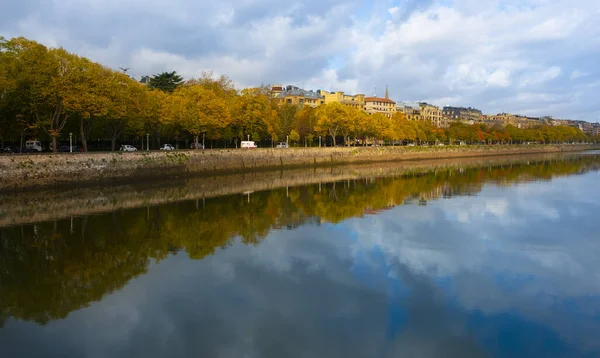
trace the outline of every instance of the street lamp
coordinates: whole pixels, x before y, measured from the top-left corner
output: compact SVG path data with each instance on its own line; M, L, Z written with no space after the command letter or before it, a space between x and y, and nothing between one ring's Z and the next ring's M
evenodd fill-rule
M149 133L146 133L147 139L147 151L149 151Z
M203 146L202 148L204 151L205 147L205 133L203 133L202 146Z
M70 131L69 135L70 141L70 153L72 153L72 134Z

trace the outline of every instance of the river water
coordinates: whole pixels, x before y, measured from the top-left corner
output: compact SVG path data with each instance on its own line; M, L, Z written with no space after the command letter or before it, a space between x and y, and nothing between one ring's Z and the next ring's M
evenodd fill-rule
M134 190L96 206L97 194L80 200L74 209L55 197L32 193L13 199L0 196L0 305L0 357L587 357L600 356L600 153L575 154L414 168L388 175L355 175L351 178L292 186L220 196L195 196L190 183L171 186L167 200L132 200ZM128 202L127 208L111 209L117 201Z

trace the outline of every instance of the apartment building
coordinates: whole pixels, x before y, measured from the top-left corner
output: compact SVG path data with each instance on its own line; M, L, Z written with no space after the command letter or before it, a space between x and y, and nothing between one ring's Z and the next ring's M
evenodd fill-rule
M404 113L406 120L417 121L422 119L420 113L420 106L418 102L413 102L399 101L396 107L397 112L401 112Z
M336 102L341 103L350 107L359 109L364 110L365 104L365 95L363 94L349 95L344 93L340 91L336 92L328 92L320 89L319 94L325 98L325 104Z
M468 122L481 122L483 114L481 110L475 108L467 107L459 107L445 106L442 110L442 117L448 121L452 121L461 120Z
M289 104L296 105L301 107L305 105L315 107L325 103L325 98L318 92L310 90L305 90L295 86L289 85L284 88L278 94L274 96L273 94L277 92L279 88L277 87L271 89L272 96L281 104Z
M364 110L370 114L379 113L383 114L390 119L396 111L396 102L389 99L389 95L388 90L386 85L386 92L384 98L376 97L364 97Z
M442 110L437 106L429 104L425 102L419 102L420 110L420 115L423 120L429 121L436 126L442 128L447 127L449 123L442 115Z

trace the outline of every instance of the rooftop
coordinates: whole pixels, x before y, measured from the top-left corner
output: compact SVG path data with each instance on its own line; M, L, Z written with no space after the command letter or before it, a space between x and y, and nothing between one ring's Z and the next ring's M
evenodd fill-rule
M364 101L367 102L382 102L395 104L396 102L386 98L374 97L365 97Z
M400 101L398 102L398 106L407 108L411 108L415 110L420 110L420 107L418 102Z
M290 96L297 96L302 97L319 99L323 99L324 97L322 96L317 92L311 90L307 90L301 89L299 87L288 85L283 92L278 95L277 98L284 98Z

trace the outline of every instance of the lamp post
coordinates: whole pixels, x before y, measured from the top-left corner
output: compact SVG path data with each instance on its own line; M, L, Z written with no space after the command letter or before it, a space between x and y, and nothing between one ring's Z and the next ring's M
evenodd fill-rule
M70 144L69 149L70 147L70 153L72 153L72 134L70 131L69 136L70 140Z
M250 137L249 133L247 136L247 140L249 141Z
M146 133L147 141L147 151L149 151L149 133Z
M202 148L204 151L205 147L205 133L203 133L202 146L203 146Z
M289 135L286 135L286 147L289 147Z
M319 147L321 147L321 136L319 136Z

